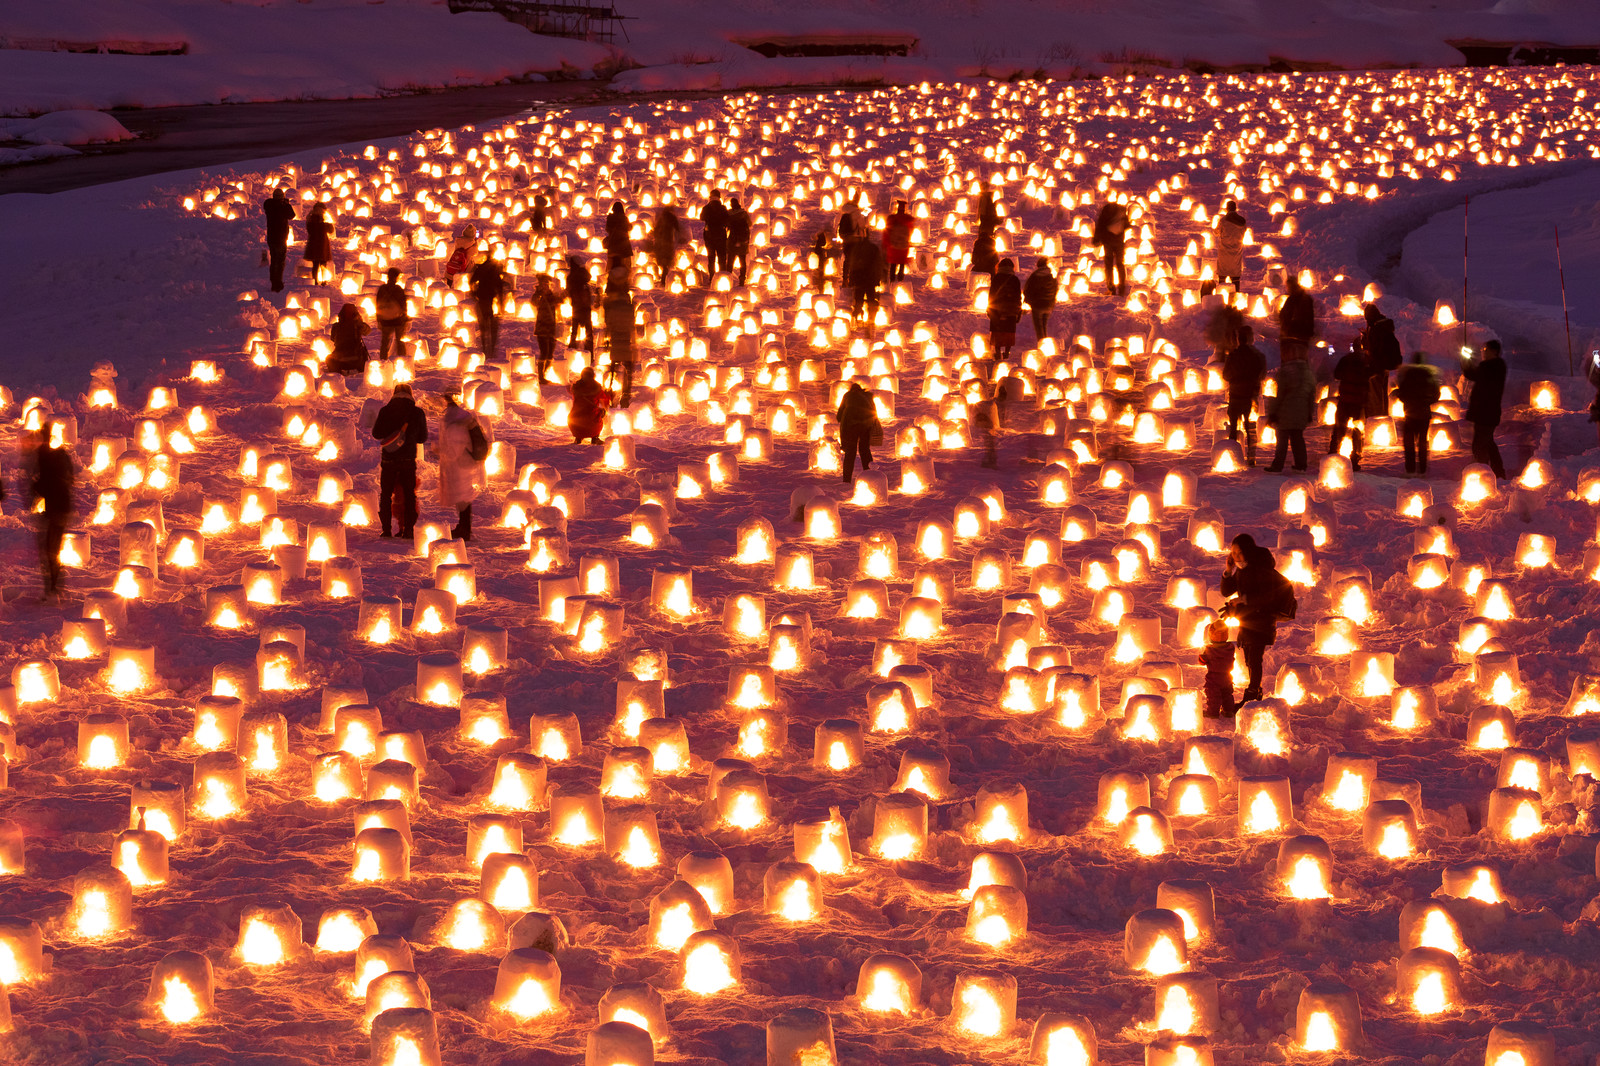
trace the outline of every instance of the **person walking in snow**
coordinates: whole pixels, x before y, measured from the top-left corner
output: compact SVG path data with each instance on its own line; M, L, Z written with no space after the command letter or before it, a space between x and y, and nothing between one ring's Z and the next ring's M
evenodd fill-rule
M1047 335L1049 319L1057 299L1057 279L1047 258L1040 258L1034 271L1030 274L1024 287L1023 295L1031 313L1036 345L1041 344Z
M487 431L475 413L459 406L454 396L446 394L445 409L441 419L437 454L440 502L457 513L457 522L451 531L451 539L472 540L472 504L486 484L485 461L489 452L490 440Z
M38 547L43 586L41 602L58 597L62 590L61 548L73 511L74 464L69 450L51 445L49 429L39 430L34 439L30 458L31 472L26 502L30 509L40 505L39 516Z
M385 283L378 288L374 299L376 318L380 331L380 343L378 358L382 360L398 358L405 354L403 335L409 323L407 312L407 302L403 288L398 284L401 272L398 268L391 267L387 270Z
M363 375L369 356L363 338L370 330L370 325L362 318L356 305L348 303L341 306L336 319L330 330L333 351L324 365L325 371L350 377Z
M588 268L579 256L569 254L567 258L568 270L566 283L567 295L571 305L572 321L567 348L577 348L579 332L583 332L586 349L591 354L594 350L594 336L592 298Z
M676 212L669 206L663 206L657 213L650 235L651 255L657 269L660 284L665 286L668 275L675 262L680 232L680 224Z
M541 233L549 232L552 228L550 216L550 206L548 196L539 193L534 198L530 221L531 228L534 232Z
M1507 474L1494 435L1501 420L1507 370L1499 340L1490 340L1483 345L1481 357L1474 362L1468 354L1462 357L1462 375L1473 384L1464 418L1474 425L1472 453L1476 462L1487 464L1498 480L1506 480Z
M737 263L738 285L743 286L746 282L751 234L751 220L749 214L741 205L737 197L730 197L727 215L727 269L731 272Z
M898 201L895 213L888 218L883 237L883 250L889 269L890 281L905 279L911 252L911 241L915 226L914 218L906 211L907 205L905 201Z
M613 396L597 379L592 367L586 367L577 379L568 387L572 401L569 417L569 428L576 444L587 440L596 445L600 444L605 412Z
M262 205L262 211L266 221L266 240L269 256L269 274L272 292L281 292L284 288L283 275L286 261L288 240L292 221L296 219L296 214L283 189L278 187Z
M1405 473L1426 476L1429 453L1429 441L1428 437L1433 405L1439 400L1442 393L1440 377L1437 370L1426 362L1424 353L1419 350L1414 352L1410 363L1402 366L1398 372L1395 391L1404 411L1402 427Z
M328 218L325 205L319 201L312 208L306 219L306 240L304 256L311 269L313 284L321 284L331 279L332 243L335 233L334 223Z
M1359 473L1363 439L1363 422L1371 388L1372 375L1365 357L1357 345L1351 348L1334 366L1334 377L1338 388L1334 424L1330 434L1328 455L1338 454L1347 431L1351 440L1351 469Z
M541 386L546 382L548 371L553 359L556 340L559 298L552 285L549 275L540 275L533 300L535 317L534 332L538 350L536 361L536 373Z
M1389 410L1389 373L1402 365L1403 357L1396 335L1394 323L1377 308L1376 304L1368 303L1363 308L1365 326L1356 343L1365 358L1370 376L1368 398L1364 408L1368 416L1381 417Z
M1238 212L1236 200L1226 200L1224 215L1218 220L1216 268L1218 284L1231 282L1236 290L1241 287L1244 251L1244 240L1248 225L1246 219Z
M710 194L710 200L702 210L700 218L703 225L703 237L709 261L709 271L712 276L728 269L728 208L722 203L720 190L713 189Z
M869 470L873 461L870 446L874 428L879 424L875 405L871 396L859 383L853 382L842 398L836 414L843 465L842 482L852 484L855 461L859 457L863 471Z
M1244 426L1246 442L1246 460L1248 465L1255 466L1256 434L1252 413L1260 395L1262 379L1265 373L1265 357L1253 344L1253 328L1246 323L1237 327L1237 343L1225 356L1222 368L1222 376L1227 386L1228 440L1238 442L1241 421Z
M507 288L505 274L487 250L472 271L469 280L470 289L475 301L481 348L488 359L494 359L497 350L499 331L498 309L499 303Z
M884 278L885 268L883 254L878 243L864 235L852 239L845 254L849 286L852 293L852 318L859 323L865 314L866 335L871 337L880 301L879 290Z
M975 236L970 255L970 277L982 274L992 276L997 268L999 260L996 238L992 229L980 226Z
M1239 703L1261 700L1265 649L1275 644L1277 623L1294 618L1296 604L1292 586L1276 569L1272 552L1256 544L1251 534L1241 533L1232 540L1219 588L1226 601L1224 607L1225 614L1237 618L1239 623L1237 642L1245 661L1248 681Z
M607 332L611 375L621 375L620 406L625 409L631 404L631 391L635 359L634 349L635 337L635 305L623 274L612 274L603 302L603 316Z
M1125 249L1125 234L1130 221L1126 207L1114 199L1109 199L1098 212L1093 235L1094 243L1102 248L1105 279L1108 295L1126 295L1127 290L1124 259Z
M1015 342L1016 329L1022 313L1023 294L1021 280L1017 275L1014 261L1008 258L1001 261L991 283L988 298L988 313L991 341L996 359L1009 359Z
M1281 364L1276 376L1276 394L1267 401L1266 420L1274 427L1276 439L1273 461L1265 470L1276 473L1283 469L1285 459L1292 449L1293 467L1297 472L1307 470L1307 449L1303 431L1314 421L1316 386L1314 376L1304 348L1284 347L1280 349Z
M1288 278L1286 295L1277 313L1281 361L1308 360L1310 344L1316 330L1316 313L1314 300L1301 284L1297 275L1291 273Z
M412 538L418 513L417 492L417 448L428 440L425 412L414 402L412 385L402 382L395 385L390 400L378 412L371 431L380 446L380 474L378 512L381 537L390 538L395 500L399 501L400 522L399 537Z
M609 258L608 270L615 270L619 265L624 267L631 263L633 252L631 236L631 224L625 207L621 200L616 200L605 219L606 234L603 243Z

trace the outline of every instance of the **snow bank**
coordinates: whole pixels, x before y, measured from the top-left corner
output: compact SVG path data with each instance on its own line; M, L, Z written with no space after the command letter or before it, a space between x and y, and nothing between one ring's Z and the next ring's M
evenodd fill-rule
M252 4L223 3L218 0L177 0L161 7L160 36L180 33L189 50L183 55L130 55L11 50L0 53L0 114L29 114L74 108L153 107L231 102L369 97L405 90L485 84L547 72L590 73L610 53L595 44L535 35L492 14L451 14L441 0L307 0L265 0ZM10 4L0 10L0 37L67 31L102 17L97 5L67 6L58 16L49 5ZM109 7L104 32L108 40L122 39L142 17L142 4Z
M134 138L133 134L112 116L96 111L74 110L51 113L20 121L0 121L0 140L11 140L40 145L78 145L115 142Z

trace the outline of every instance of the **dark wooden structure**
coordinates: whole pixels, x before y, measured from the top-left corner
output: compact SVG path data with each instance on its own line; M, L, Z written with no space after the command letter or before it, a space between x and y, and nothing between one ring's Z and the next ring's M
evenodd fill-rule
M542 0L449 0L449 8L453 13L470 12L494 12L536 33L606 43L615 41L619 33L627 40L623 20L613 4L602 0L566 0L562 2L546 2Z

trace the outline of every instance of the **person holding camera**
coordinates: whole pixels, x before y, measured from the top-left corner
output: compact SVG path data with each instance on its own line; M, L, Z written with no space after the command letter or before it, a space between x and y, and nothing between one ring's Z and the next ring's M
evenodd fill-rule
M1474 362L1470 350L1464 349L1462 355L1462 375L1473 384L1465 417L1474 427L1472 453L1475 461L1488 465L1498 480L1504 481L1508 476L1493 434L1501 421L1507 368L1499 340L1490 340L1484 344L1479 358Z

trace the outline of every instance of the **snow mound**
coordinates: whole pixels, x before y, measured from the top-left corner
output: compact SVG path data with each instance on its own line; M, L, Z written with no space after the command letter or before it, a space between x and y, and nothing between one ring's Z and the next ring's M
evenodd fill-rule
M0 139L20 141L31 144L60 146L118 142L131 139L135 136L113 117L102 112L89 110L69 110L50 113L31 119L19 121L0 121Z

